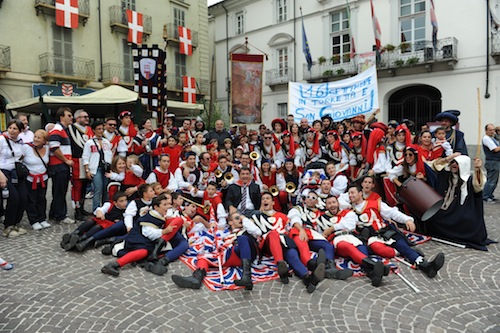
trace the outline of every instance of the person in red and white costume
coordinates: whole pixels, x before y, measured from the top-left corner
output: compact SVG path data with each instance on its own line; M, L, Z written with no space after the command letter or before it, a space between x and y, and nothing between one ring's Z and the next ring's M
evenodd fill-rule
M300 160L302 155L300 145L299 143L295 142L293 137L289 131L284 131L281 138L282 142L281 146L277 153L275 161L277 169L281 168L284 164L286 159L293 159L295 164L298 168L301 164Z
M124 152L128 155L133 153L134 138L137 136L137 131L134 126L132 119L132 113L126 109L119 114L119 120L121 121L121 125L118 129L119 134L121 135L122 139L119 143L117 150L119 152Z
M262 182L260 178L260 173L258 168L255 164L255 162L251 160L249 153L243 152L240 158L240 163L238 167L238 170L244 167L248 168L250 170L253 180L260 186L261 186ZM239 179L238 177L235 181Z
M279 144L276 144L275 139L272 132L266 131L263 136L263 141L257 146L257 150L260 155L259 159L256 161L259 169L263 160L267 160L270 162L273 169L276 169L276 163L277 153L279 149Z
M317 222L318 231L334 245L337 255L344 257L351 258L354 262L358 263L366 274L371 279L373 287L379 286L384 275L388 275L389 271L389 266L385 267L381 261L374 261L368 257L368 249L364 243L352 233L355 231L358 219L357 215L351 210L340 210L338 201L336 197L331 196L326 199L326 211Z
M207 213L204 209L204 207L209 207L214 210L216 219L218 222L218 227L220 230L224 230L227 224L226 220L228 215L222 203L222 199L217 193L217 186L215 182L209 182L205 190L198 190L194 187L191 191L191 194L193 197L202 198L202 203L203 207L197 207L197 214L201 216L208 221L210 220L210 209Z
M74 114L74 118L75 122L68 127L68 132L71 143L73 164L72 173L72 184L71 195L74 207L75 207L75 220L83 220L84 217L92 214L83 210L83 207L85 198L86 188L89 182L86 175L85 168L83 164L82 156L85 143L90 139L94 137L94 133L89 125L89 115L84 109L77 109Z
M214 181L215 183L216 178L214 172L218 166L218 162L212 162L212 158L208 152L204 152L199 157L199 164L198 166L201 173L201 179L197 187L201 190L205 190L209 182Z
M347 189L348 181L347 177L344 175L343 170L337 170L337 165L333 162L328 162L325 168L326 174L332 185L331 190L331 194L337 197L344 193Z
M364 200L374 200L376 201L381 199L381 197L378 193L374 191L375 185L375 180L372 176L366 175L361 178L361 186ZM338 197L339 204L341 209L351 209L351 203L349 197L349 193L345 192Z
M167 145L163 145L154 150L153 153L154 156L159 156L163 154L168 154L171 158L170 163L169 170L174 174L182 160L183 148L177 144L177 137L171 136L166 139Z
M282 211L287 212L290 206L295 204L298 196L302 187L302 173L298 169L294 163L292 159L287 159L284 164L277 173L276 178L276 184L280 192L278 198L281 205ZM289 194L286 190L286 185L289 183L293 183L295 186L295 191Z
M187 143L191 143L190 144L194 143L194 133L192 129L192 125L191 120L187 119L184 119L182 126L179 130L180 131L186 133L187 137Z
M366 145L365 136L360 132L352 132L351 135L353 146L351 149L349 158L350 170L349 175L351 180L354 181L362 175L365 168L366 162Z
M306 135L306 140L302 143L301 150L302 154L301 165L304 166L304 170L310 164L318 161L321 157L321 151L319 141L319 136L317 132L313 129L309 128Z
M118 150L119 142L121 141L121 137L118 132L117 129L117 121L118 120L113 117L108 117L110 118L106 118L105 125L105 130L103 135L112 145L112 150L113 156L118 155L125 157L127 152L125 151L120 151Z
M332 161L337 165L339 170L343 170L343 169L348 167L349 161L349 153L347 147L342 143L336 130L330 130L326 132L326 144L322 148L322 158L327 161Z
M186 156L186 161L179 166L175 172L174 175L177 181L179 188L182 192L187 198L191 198L190 192L193 188L198 186L202 178L202 174L200 170L196 164L196 154L193 152L188 152L184 155Z
M173 174L169 171L170 161L170 156L166 154L160 156L159 162L159 166L156 167L149 175L146 180L146 183L151 184L155 182L159 182L163 188L163 192L170 193L174 192L178 189L178 185L176 180Z

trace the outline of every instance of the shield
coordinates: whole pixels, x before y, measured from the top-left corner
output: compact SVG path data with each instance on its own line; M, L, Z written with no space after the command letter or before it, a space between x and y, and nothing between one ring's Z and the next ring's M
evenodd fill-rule
M156 72L156 62L154 59L150 58L144 58L140 60L140 71L142 76L147 80L151 79L155 76Z

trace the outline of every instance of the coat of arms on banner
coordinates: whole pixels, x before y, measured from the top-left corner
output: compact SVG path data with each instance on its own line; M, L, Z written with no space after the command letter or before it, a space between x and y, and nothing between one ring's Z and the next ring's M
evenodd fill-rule
M156 72L156 62L154 59L148 58L144 58L140 60L140 71L142 76L147 80L151 79L155 74Z

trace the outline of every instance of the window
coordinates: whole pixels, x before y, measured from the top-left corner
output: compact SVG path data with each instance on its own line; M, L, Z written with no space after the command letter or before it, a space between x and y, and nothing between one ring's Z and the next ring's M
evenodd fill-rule
M282 48L277 50L278 60L278 73L279 77L284 77L288 75L288 49L286 48Z
M288 114L288 108L287 103L279 103L277 104L278 118L286 119L286 118Z
M185 27L185 11L181 9L177 8L174 7L174 27L181 26Z
M53 41L54 63L54 70L58 73L69 75L73 75L73 64L72 41L72 29L67 28L58 26L54 22L53 29Z
M175 68L176 88L177 90L181 90L183 89L182 76L185 76L187 72L186 71L186 56L177 52L175 52Z
M331 31L330 35L332 44L332 56L336 56L338 59L337 63L340 62L350 62L350 51L351 47L349 29L349 22L347 13L347 9L345 10L333 13L330 15L331 19Z
M425 42L425 0L400 0L400 9L399 13L400 29L401 34L400 39L400 43L407 43L413 46L413 50L420 50L424 48ZM412 47L407 47L408 51L412 51Z
M124 67L123 78L124 82L130 82L134 81L133 78L133 63L132 48L126 39L122 39L123 51L123 69Z
M243 11L239 11L241 12L237 12L235 16L236 18L236 35L240 35L244 33L244 15Z
M277 3L277 21L279 22L283 22L287 20L287 0L277 0L276 5Z
M122 0L121 3L122 9L129 9L133 11L137 10L136 9L135 0Z

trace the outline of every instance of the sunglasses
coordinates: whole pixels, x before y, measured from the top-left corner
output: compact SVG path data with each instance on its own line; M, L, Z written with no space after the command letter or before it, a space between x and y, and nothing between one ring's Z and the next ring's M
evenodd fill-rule
M273 138L271 137L266 137L263 139L267 140L271 140Z
M305 197L312 200L317 200L317 197L313 195L309 195Z
M414 156L414 154L412 153L405 153L404 156Z
M108 126L115 127L118 125L116 124L108 124Z

